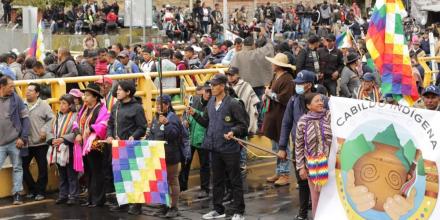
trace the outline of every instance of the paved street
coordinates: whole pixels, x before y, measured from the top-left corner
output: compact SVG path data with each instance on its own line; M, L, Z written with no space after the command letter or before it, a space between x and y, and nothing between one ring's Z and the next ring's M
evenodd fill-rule
M290 178L293 184L285 187L276 187L265 183L265 178L270 175L274 169L274 162L270 158L249 163L247 179L245 199L246 205L246 219L276 220L293 219L296 214L298 202L297 197L298 195L294 178ZM9 199L3 199L0 203L0 220L43 219L125 219L161 219L150 215L154 211L154 207L143 207L143 215L134 217L124 213L113 213L109 212L107 207L90 209L77 206L71 207L63 205L55 205L56 193L52 193L49 199L39 202L28 202L20 206L14 206L10 205ZM193 172L190 178L193 186L190 190L181 195L180 209L181 215L178 219L201 219L201 215L209 211L211 204L211 199L195 199L198 192L198 178L197 171Z

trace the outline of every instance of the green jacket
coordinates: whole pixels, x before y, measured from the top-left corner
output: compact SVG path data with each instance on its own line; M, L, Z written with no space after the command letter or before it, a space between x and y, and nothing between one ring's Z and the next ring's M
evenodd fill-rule
M200 148L203 142L206 130L206 128L201 125L191 116L189 116L188 123L189 121L190 129L190 140L191 146L198 148ZM204 113L196 109L194 109L196 113L201 115Z

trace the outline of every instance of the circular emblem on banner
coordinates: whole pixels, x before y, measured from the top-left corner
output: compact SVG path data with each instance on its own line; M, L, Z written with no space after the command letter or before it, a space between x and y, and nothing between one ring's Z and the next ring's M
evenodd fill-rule
M373 121L367 123L363 123L344 139L338 137L338 148L335 168L337 185L339 197L347 214L348 219L428 219L435 207L438 194L438 170L435 162L424 159L422 153L418 148L414 136L405 128L391 122Z

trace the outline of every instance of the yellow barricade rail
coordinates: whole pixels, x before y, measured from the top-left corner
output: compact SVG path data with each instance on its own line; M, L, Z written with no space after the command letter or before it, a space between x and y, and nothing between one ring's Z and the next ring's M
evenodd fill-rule
M430 85L436 83L436 78L435 76L439 73L438 68L439 67L435 68L438 70L433 71L429 66L429 62L432 61L440 62L440 56L435 56L437 57L422 57L418 58L418 60L420 64L423 68L425 72L424 71L424 76L423 87L425 88Z
M66 84L77 84L80 89L85 89L88 83L102 79L103 76L85 76L83 77L77 77L57 78L30 80L22 80L14 81L16 91L22 98L25 97L26 88L30 83L34 83L50 85L51 91L51 97L46 101L51 104L54 111L59 111L59 98L66 93ZM163 72L163 77L179 77L181 80L181 88L166 89L162 90L164 94L183 94L182 100L187 100L188 97L195 94L196 86L202 85L214 75L218 73L224 73L225 68L217 68L215 69L187 70L183 71L173 71ZM159 90L155 85L152 78L158 77L158 72L153 72L151 73L141 73L112 75L105 75L113 80L135 80L137 91L135 95L141 97L146 116L149 122L153 119L153 115L155 111L155 104L151 99L159 95ZM172 107L179 113L182 113L185 108L185 102L180 102L180 104L176 104ZM192 81L191 76L195 76L196 84Z

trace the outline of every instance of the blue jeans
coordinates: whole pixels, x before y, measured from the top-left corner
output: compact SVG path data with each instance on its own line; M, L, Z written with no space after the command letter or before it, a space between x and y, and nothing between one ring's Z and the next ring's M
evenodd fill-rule
M310 30L312 22L311 18L304 18L302 22L302 28L301 26L302 31L304 34L308 34Z
M282 30L283 20L282 18L276 18L275 23L275 32L277 33L281 33Z
M13 168L12 176L13 180L13 185L12 194L18 193L19 192L23 190L23 184L22 186L23 179L23 175L22 160L20 154L20 150L16 148L16 144L14 140L13 142L10 143L5 145L0 146L0 167L2 167L7 156L10 158Z
M287 160L282 160L278 158L277 157L276 174L279 175L289 175L290 171L290 162ZM278 143L273 140L271 140L272 146L272 151L276 153L278 153L279 147ZM290 153L289 144L286 149L286 153L289 158Z

